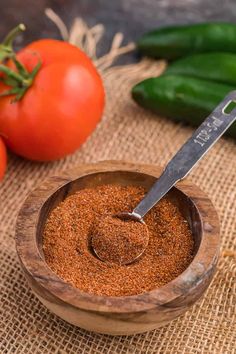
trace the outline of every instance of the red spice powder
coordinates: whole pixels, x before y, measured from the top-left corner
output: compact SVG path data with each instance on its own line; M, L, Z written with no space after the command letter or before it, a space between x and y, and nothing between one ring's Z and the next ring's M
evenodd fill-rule
M142 187L130 186L104 185L91 189L83 189L68 197L55 208L49 216L45 226L43 238L43 248L46 261L52 270L60 277L82 291L98 295L113 296L123 296L139 294L164 285L182 273L190 263L193 257L193 238L187 222L183 217L180 211L174 204L169 196L164 197L146 216L144 220L148 228L149 236L149 242L145 252L137 261L128 265L120 265L102 261L95 256L90 247L90 240L91 230L94 226L94 221L105 215L113 215L125 211L130 212L145 195L145 191Z
M91 228L91 244L94 251L101 260L112 263L121 264L127 264L131 263L141 255L148 245L149 237L147 226L142 223L137 221L120 219L118 216L112 215L104 215L94 222L94 224Z

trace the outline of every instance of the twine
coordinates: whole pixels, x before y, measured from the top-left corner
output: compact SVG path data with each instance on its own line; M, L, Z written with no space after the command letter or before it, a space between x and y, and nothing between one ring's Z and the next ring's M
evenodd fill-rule
M51 8L47 8L45 11L46 16L56 25L59 30L63 40L67 41L72 44L78 47L86 53L93 61L96 67L102 70L105 70L109 68L119 56L130 52L134 50L136 46L134 42L129 43L123 47L122 44L124 36L121 32L116 33L113 38L112 42L111 47L108 53L98 59L97 56L96 51L98 43L104 35L105 29L102 24L98 24L90 28L82 18L76 17L74 20L70 29L67 28L65 24L62 20Z

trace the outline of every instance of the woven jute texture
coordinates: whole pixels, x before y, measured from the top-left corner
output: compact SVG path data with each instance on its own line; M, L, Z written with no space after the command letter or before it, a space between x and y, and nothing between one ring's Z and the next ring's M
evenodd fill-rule
M133 85L146 77L159 75L165 64L161 62L144 60L138 64L108 69L103 76L107 94L105 114L102 121L94 133L77 153L63 160L54 163L42 164L29 162L14 156L10 157L8 172L4 181L0 186L0 277L1 287L0 320L0 353L49 353L80 353L128 354L149 353L179 353L183 354L200 353L236 353L236 310L236 266L235 262L236 224L236 147L233 141L222 138L192 172L190 178L207 193L212 200L219 214L221 222L221 255L216 276L204 297L187 313L163 328L141 335L115 337L91 333L68 324L49 312L37 299L30 290L18 264L15 248L14 233L17 214L27 194L49 175L56 174L83 163L107 159L123 159L131 161L164 165L192 133L192 129L159 117L136 106L130 97L130 90Z

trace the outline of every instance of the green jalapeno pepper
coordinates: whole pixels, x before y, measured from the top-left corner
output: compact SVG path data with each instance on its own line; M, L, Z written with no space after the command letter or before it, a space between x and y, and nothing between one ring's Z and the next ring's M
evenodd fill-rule
M197 53L212 52L225 52L236 53L236 24L228 23L200 23L198 24L166 27L154 30L143 35L137 42L137 46L141 53L148 56L159 58L164 58L170 60Z
M204 54L198 54L183 58L176 61L170 64L164 74L169 74L189 76L194 77L201 78L232 85L236 85L236 54L226 53L208 53Z
M198 126L214 109L229 92L235 88L232 86L204 80L196 78L173 75L163 75L159 77L147 79L134 86L132 90L132 97L138 104L155 112L160 115L168 117L175 121L187 122L193 126ZM236 139L236 122L227 130L226 134Z

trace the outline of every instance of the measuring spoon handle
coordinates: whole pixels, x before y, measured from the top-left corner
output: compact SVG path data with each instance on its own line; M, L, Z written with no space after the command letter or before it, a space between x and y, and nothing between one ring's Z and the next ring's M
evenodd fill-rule
M168 164L160 177L142 200L133 211L135 215L142 218L177 182L185 177L192 169L196 164L207 152L224 133L236 119L236 107L229 113L225 112L227 107L230 108L229 106L231 102L236 102L236 91L232 91L225 98L205 120L198 128L191 137L180 149Z

